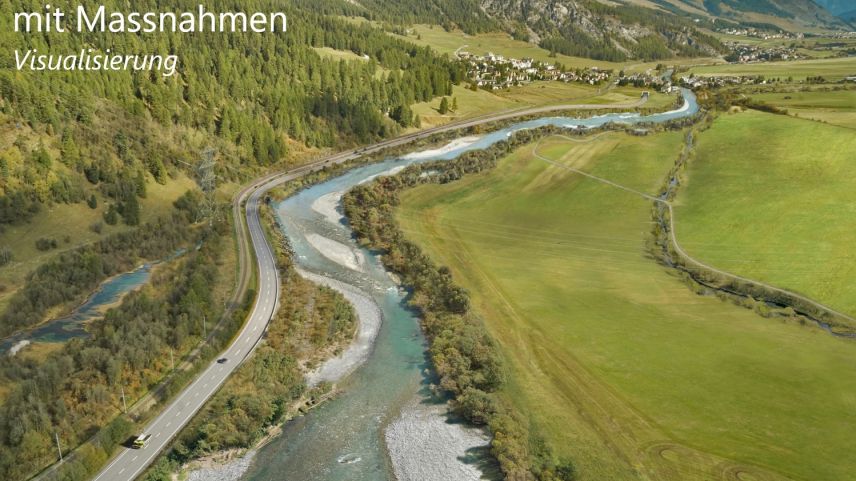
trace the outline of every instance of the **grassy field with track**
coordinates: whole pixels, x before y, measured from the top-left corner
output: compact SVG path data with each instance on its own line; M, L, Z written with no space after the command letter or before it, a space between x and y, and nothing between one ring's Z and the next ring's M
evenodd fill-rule
M691 68L690 71L700 76L733 75L762 75L768 78L779 78L786 79L790 77L797 81L802 81L807 77L822 76L828 81L838 81L848 76L856 75L856 57L773 62L746 64L728 64L699 66Z
M496 170L442 186L428 185L404 193L397 218L405 232L440 263L450 267L457 282L470 290L474 307L502 349L510 372L505 394L559 452L576 461L580 480L737 481L805 480L841 481L856 471L852 426L856 424L856 377L847 374L856 353L856 345L813 328L766 319L712 297L696 296L685 284L647 256L646 244L651 228L651 201L534 159L529 145L504 158ZM682 133L666 133L640 139L613 132L588 142L546 140L538 150L543 155L644 192L655 193L681 148Z
M709 130L700 135L696 158L690 162L686 183L679 192L676 214L678 236L685 250L701 260L724 270L799 292L851 315L856 313L856 257L852 249L856 239L856 137L854 130L810 121L749 111L720 117ZM746 156L747 145L757 145L750 156Z
M784 92L752 94L752 98L768 104L787 109L789 114L808 119L816 120L835 125L856 129L856 87L848 90L818 90L803 92Z

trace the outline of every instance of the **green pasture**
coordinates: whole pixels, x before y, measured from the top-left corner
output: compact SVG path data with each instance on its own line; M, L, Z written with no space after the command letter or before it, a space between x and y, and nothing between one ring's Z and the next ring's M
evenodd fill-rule
M844 57L842 58L832 58L744 64L727 64L696 66L691 68L691 72L701 76L734 75L762 75L768 78L779 78L786 79L791 77L796 81L801 81L808 77L821 76L830 81L838 81L848 76L856 75L856 57Z
M777 115L749 111L720 117L709 130L700 135L696 158L690 163L686 183L679 192L676 211L677 232L685 251L703 261L733 273L759 280L806 295L851 315L856 314L856 197L856 136L851 129Z
M503 351L510 379L503 393L561 455L575 460L581 480L756 480L842 481L855 473L856 377L849 374L856 359L855 342L833 337L820 329L765 318L715 298L695 295L673 272L651 260L646 246L651 230L651 201L538 160L527 145L503 159L497 169L445 185L426 185L404 193L397 217L406 234L438 262L451 268L456 281L470 290L474 307ZM683 133L664 133L642 139L612 132L589 142L548 139L538 150L544 156L647 193L656 193L681 148ZM796 219L793 211L768 216L791 192L760 179L771 174L744 155L745 170L730 172L710 160L710 171L755 186L740 197L746 207L744 218L768 227ZM718 231L711 244L724 244L734 221L721 222L729 213L729 204L712 211L702 209L708 232ZM832 243L819 232L801 232L790 239L807 247ZM755 153L764 149L762 134L741 150ZM826 219L832 214L820 207L834 198L802 199L815 205ZM691 230L684 220L678 231L690 247ZM822 182L796 170L806 182L817 190ZM679 221L692 212L683 207L678 212ZM763 245L771 241L752 238Z
M760 93L750 95L755 99L771 105L775 105L788 110L789 114L803 118L815 120L827 123L856 129L856 85L847 90L822 90Z

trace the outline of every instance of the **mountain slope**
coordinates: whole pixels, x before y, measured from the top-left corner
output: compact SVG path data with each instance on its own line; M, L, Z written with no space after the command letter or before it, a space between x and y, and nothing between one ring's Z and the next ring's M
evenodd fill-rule
M594 0L480 0L481 7L493 17L503 22L506 28L516 32L516 36L538 43L546 49L568 55L588 57L602 60L621 61L630 58L653 60L672 57L676 55L687 56L714 55L722 51L722 47L717 40L701 33L691 19L639 5L613 3L608 5Z
M811 0L653 0L659 4L668 3L687 12L701 10L711 16L735 22L746 22L769 23L788 30L802 28L841 28L846 25L823 7L829 8L829 4L853 4L848 0L818 0L817 3Z
M855 6L853 0L815 0L815 3L825 8L830 12L835 15L840 15L847 12L854 10Z

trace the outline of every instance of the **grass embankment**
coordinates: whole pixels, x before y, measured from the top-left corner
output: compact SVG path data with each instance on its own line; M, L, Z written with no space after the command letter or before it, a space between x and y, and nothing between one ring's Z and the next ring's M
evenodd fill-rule
M610 87L605 84L601 86L578 83L569 83L554 81L539 81L525 85L501 90L489 91L481 89L474 91L464 86L453 86L453 93L447 97L457 99L458 109L444 114L439 113L440 99L415 104L412 108L414 113L420 116L422 129L500 111L547 105L578 104L602 104L606 109L612 104L629 104L639 100L643 92L650 89L631 87ZM675 96L651 91L649 99L642 107L648 109L663 109L675 103Z
M723 270L797 292L851 315L856 311L856 264L852 247L856 239L856 180L856 166L853 162L856 140L852 130L805 120L748 111L743 113L722 116L706 131L699 136L696 158L689 163L686 184L678 192L676 213L676 232L683 247L691 255ZM751 156L746 156L749 145L756 145Z
M510 371L504 395L521 412L530 413L532 423L554 449L576 462L580 480L736 480L844 480L854 471L853 440L848 427L856 423L856 379L839 371L852 362L854 345L814 328L762 318L743 308L693 294L678 278L648 258L646 243L651 229L651 201L533 159L531 146L520 149L502 160L496 171L474 175L452 184L420 186L403 194L397 217L403 229L435 260L450 267L455 281L469 290L473 305L502 349ZM548 141L538 150L542 155L654 195L681 148L682 133L668 133L640 139L613 132L588 142Z
M757 63L749 64L725 64L693 67L691 71L697 75L704 76L739 75L762 75L768 78L776 77L784 79L791 78L797 81L801 81L809 77L823 76L827 81L838 81L848 76L856 75L856 57L843 57L839 58Z
M848 90L823 90L774 92L751 94L752 99L786 109L790 115L823 122L834 125L856 129L856 87Z

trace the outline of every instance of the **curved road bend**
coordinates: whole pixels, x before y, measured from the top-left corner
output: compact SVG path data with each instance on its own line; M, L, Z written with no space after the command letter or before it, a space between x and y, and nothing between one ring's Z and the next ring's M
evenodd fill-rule
M399 146L440 133L523 116L566 110L628 109L642 106L647 99L643 98L635 102L618 104L569 104L533 107L513 110L473 118L408 134L363 148L348 150L290 170L262 177L240 192L233 204L242 268L238 282L239 290L246 288L249 271L247 267L252 256L251 248L255 251L259 275L258 294L246 323L231 345L219 356L228 359L222 364L214 361L152 421L145 427L144 432L153 436L143 449L121 449L118 455L95 477L93 481L126 481L134 479L146 468L212 396L228 377L252 351L263 336L267 324L277 310L279 299L279 276L275 257L262 228L259 212L260 203L267 192L276 186L331 165L339 164L386 148ZM246 230L241 215L241 205L246 202Z

